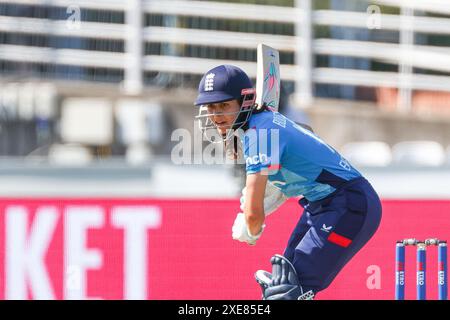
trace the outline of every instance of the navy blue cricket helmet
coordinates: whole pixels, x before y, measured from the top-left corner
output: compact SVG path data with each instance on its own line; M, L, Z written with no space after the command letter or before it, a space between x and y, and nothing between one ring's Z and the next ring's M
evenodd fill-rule
M247 74L241 69L232 65L221 65L212 69L205 73L199 85L198 92L198 96L195 102L196 106L222 102L241 98L243 89L253 88L253 85Z
M198 90L198 96L194 104L200 107L196 119L200 121L199 125L207 139L212 142L206 131L210 129L218 129L210 117L212 114L207 111L207 105L233 100L238 100L240 107L239 111L227 113L234 114L235 118L232 127L223 138L224 142L230 139L235 130L245 127L254 109L256 95L251 81L246 73L241 69L232 65L221 65L212 69L205 73L200 82Z

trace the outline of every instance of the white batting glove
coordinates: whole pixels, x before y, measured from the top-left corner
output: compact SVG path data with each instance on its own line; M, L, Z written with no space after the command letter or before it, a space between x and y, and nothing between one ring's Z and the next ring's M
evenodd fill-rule
M264 200L264 213L266 217L272 213L277 209L288 199L281 191L281 190L276 187L268 181L266 185ZM242 195L240 199L240 204L241 202L240 208L244 212L246 191L246 187L244 187L242 191Z
M246 242L250 245L255 245L257 240L259 239L265 227L265 225L263 225L261 231L256 235L251 235L248 229L248 227L245 219L245 215L242 213L238 213L233 225L232 230L232 238L241 242Z

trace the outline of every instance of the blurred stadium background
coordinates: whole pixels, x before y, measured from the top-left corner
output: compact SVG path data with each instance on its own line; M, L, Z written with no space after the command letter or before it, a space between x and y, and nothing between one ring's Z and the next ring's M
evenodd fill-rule
M199 80L206 70L223 63L239 65L254 79L256 74L256 45L261 42L277 48L281 57L282 97L281 112L294 120L311 125L316 133L339 151L369 178L384 199L410 199L415 206L431 199L442 201L450 199L450 3L445 0L422 1L418 0L249 0L245 1L133 0L2 0L0 4L0 193L3 210L11 203L58 203L61 209L73 199L110 201L137 199L154 203L184 199L195 201L234 201L226 205L239 210L235 203L242 187L242 170L224 165L176 165L171 162L171 153L176 142L171 137L173 130L183 128L194 134L194 101ZM231 290L217 297L259 297L253 287L240 295ZM162 291L155 298L187 298ZM328 298L351 298L337 289ZM5 286L0 298L16 297ZM224 232L231 228L232 211ZM448 236L448 223L441 232ZM273 250L282 250L283 240ZM7 232L1 231L1 239L6 239Z

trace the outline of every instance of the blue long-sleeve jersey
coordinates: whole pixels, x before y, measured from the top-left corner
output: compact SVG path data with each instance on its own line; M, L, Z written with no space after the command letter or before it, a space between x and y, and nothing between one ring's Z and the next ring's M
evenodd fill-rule
M315 201L324 198L333 192L340 184L362 175L354 167L335 150L313 133L290 120L278 112L265 111L251 115L249 122L249 128L241 138L243 144L247 175L259 172L268 174L270 182L281 189L286 196L290 197L303 195L308 201Z

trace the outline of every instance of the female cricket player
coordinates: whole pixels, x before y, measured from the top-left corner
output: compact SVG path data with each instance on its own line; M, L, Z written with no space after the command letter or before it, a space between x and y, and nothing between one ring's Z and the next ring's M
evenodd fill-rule
M310 299L318 292L327 288L346 263L366 244L376 231L381 219L381 204L377 194L367 180L341 155L311 131L267 107L255 105L255 93L251 81L244 71L232 65L221 65L205 73L199 85L198 96L195 105L200 107L197 119L201 120L203 130L213 129L219 132L223 142L229 146L235 138L241 146L246 166L246 183L241 200L241 212L237 214L232 230L233 239L253 245L261 236L265 227L265 217L272 213L289 197L302 196L298 203L304 208L303 213L291 235L283 254L272 257L272 273L260 270L254 274L263 291L263 299L274 300ZM238 153L240 148L235 146L234 151Z

